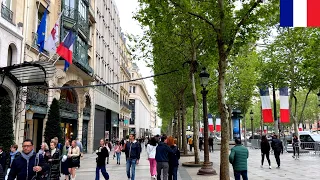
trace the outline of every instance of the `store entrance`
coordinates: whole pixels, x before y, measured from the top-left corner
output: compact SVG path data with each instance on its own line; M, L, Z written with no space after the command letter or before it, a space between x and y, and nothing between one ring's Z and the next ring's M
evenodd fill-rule
M64 132L64 137L63 135L64 140L68 139L73 140L75 140L77 136L77 121L75 120L66 119L62 119L61 127L63 132Z

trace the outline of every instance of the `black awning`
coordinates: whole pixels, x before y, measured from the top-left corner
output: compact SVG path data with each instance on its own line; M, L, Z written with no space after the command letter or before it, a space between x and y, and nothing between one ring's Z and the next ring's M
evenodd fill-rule
M47 86L48 81L52 78L55 72L55 67L51 62L47 62L38 61L34 62L25 62L21 64L17 64L10 66L0 68L0 75L3 77L9 77L16 85L17 86Z

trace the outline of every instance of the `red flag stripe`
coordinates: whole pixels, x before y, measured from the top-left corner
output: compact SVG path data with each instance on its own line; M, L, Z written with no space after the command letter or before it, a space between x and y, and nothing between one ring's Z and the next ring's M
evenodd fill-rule
M272 123L273 121L272 113L272 109L262 109L263 121L265 123Z
M319 27L320 25L320 13L319 9L320 5L320 1L318 0L308 0L307 3L307 26L310 27Z
M290 121L290 114L289 109L280 109L280 117L281 123L289 123Z

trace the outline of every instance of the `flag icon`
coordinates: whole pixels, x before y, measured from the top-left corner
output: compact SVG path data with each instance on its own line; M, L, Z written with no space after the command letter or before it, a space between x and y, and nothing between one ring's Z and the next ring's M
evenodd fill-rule
M261 99L262 111L263 122L266 123L272 123L273 121L272 110L271 106L271 102L269 93L269 89L267 88L263 88L265 89L260 89L260 95Z
M320 1L318 0L280 0L280 26L283 27L320 27Z

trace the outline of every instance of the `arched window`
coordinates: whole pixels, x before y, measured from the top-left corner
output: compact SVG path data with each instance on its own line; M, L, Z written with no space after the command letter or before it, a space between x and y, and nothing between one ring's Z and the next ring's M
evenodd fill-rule
M13 60L13 51L11 46L9 46L8 49L7 62L7 66L11 66L13 61L12 58Z

